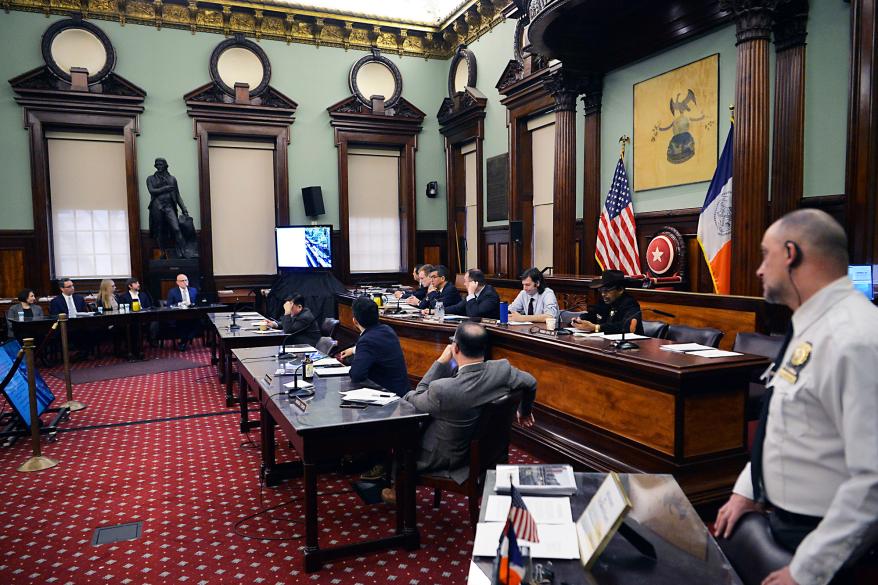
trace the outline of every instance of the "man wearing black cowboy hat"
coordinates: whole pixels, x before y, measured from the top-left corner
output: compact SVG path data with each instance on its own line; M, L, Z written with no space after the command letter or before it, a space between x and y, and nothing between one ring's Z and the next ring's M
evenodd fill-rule
M571 321L575 328L589 332L601 332L609 334L632 333L643 334L643 326L640 305L634 298L625 292L625 276L623 272L615 270L608 270L603 272L602 277L592 282L590 287L598 289L602 300L596 305L589 305L589 310Z

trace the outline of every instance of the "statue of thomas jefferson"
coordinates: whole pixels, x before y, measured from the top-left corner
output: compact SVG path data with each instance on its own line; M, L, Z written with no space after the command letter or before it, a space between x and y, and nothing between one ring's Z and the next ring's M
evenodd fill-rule
M162 251L162 256L168 258L168 249L173 249L176 253L176 257L181 258L193 257L191 247L187 246L187 242L181 230L180 221L184 219L190 221L188 211L180 196L176 178L168 172L168 162L163 158L156 158L154 165L157 172L147 178L146 183L151 196L151 201L148 207L149 213L149 224L150 234L157 242ZM183 215L179 220L177 214L177 206Z

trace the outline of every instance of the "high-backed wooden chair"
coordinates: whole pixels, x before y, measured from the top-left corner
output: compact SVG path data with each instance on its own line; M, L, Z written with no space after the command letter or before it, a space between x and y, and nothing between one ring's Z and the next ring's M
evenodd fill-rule
M512 425L521 399L521 393L515 393L498 398L485 405L470 443L467 479L462 484L458 484L447 471L441 471L419 474L417 483L434 488L434 508L439 508L441 501L441 492L444 490L465 495L468 499L469 518L473 532L478 521L479 507L478 503L482 490L486 471L495 467L499 464L508 462L508 450Z

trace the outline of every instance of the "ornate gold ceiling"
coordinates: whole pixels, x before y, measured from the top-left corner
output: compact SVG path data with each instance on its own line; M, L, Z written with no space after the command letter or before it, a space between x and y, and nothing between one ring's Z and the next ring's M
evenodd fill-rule
M209 2L197 0L21 0L0 0L0 6L4 9L82 17L88 19L111 20L131 24L192 30L192 34L199 32L219 33L228 36L240 34L256 39L269 39L298 43L365 50L377 47L384 52L428 58L448 59L459 44L471 42L489 30L504 18L504 10L510 0L469 0L443 24L434 27L304 9L286 5L242 0L217 0Z

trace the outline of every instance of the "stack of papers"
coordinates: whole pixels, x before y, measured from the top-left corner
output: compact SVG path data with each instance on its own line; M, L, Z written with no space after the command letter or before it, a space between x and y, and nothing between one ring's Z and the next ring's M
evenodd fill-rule
M717 349L711 349L707 350L703 350L688 352L688 355L692 355L694 356L708 358L729 357L743 355L743 354L736 352Z
M690 352L708 350L712 350L716 348L696 343L682 343L680 344L669 344L663 345L659 348L666 351L681 352Z
M497 465L496 472L495 492L506 493L510 491L510 486L514 485L522 494L543 495L570 495L575 493L577 489L572 467L568 465Z
M334 367L343 366L343 364L334 358L328 357L323 358L313 362L313 367Z
M348 375L350 371L350 366L338 366L332 367L315 367L314 370L317 375L321 377L337 376Z
M362 388L343 392L340 392L344 401L378 405L382 406L399 400L399 396L393 393L385 391L368 388Z
M547 524L541 523L537 519L537 531L540 542L535 543L519 540L519 546L524 543L530 544L530 553L533 558L550 559L580 559L575 523L571 521L563 524ZM503 522L481 522L477 526L473 550L473 556L495 557L502 530L506 521ZM569 511L569 501L567 505Z

